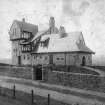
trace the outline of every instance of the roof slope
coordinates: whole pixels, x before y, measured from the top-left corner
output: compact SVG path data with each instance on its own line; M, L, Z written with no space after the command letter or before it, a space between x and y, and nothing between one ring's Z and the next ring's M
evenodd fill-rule
M21 21L16 20L13 22L16 22L22 31L25 31L30 32L34 35L35 35L38 29L38 27L39 26L35 25Z
M94 53L93 51L88 48L85 44L83 36L81 32L72 32L68 34L66 35L68 36L66 36L62 38L61 38L59 34L53 34L45 35L41 37L41 41L43 41L49 38L49 42L47 47L39 46L37 52L35 53L41 53L56 52L81 52Z

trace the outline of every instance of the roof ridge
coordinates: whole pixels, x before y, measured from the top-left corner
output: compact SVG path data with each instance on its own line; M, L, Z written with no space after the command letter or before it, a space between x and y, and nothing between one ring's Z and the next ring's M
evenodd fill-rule
M15 20L13 21L19 22L24 24L24 23L36 26L39 26L28 22L24 22L19 20Z

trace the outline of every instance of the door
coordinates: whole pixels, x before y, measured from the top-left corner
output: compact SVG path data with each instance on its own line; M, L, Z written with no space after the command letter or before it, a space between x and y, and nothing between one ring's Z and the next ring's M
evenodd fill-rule
M21 56L18 56L18 65L21 65Z
M42 68L41 67L37 67L36 70L36 80L42 80Z
M83 56L82 61L82 66L85 66L86 64L86 60L85 56Z

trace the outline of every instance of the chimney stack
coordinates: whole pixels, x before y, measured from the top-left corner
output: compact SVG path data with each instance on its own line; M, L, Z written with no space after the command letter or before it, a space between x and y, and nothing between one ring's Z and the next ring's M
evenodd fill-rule
M50 17L49 23L49 27L52 28L56 27L55 26L55 21L54 17Z
M25 22L25 18L24 19L23 17L22 22Z
M60 37L65 37L66 35L65 28L62 26L60 26L59 31Z

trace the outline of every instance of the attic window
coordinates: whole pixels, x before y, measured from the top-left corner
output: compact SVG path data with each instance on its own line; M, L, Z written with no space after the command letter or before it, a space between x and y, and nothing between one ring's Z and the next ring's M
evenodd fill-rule
M45 40L40 42L41 46L44 47L48 47L49 41L50 38L48 38Z

